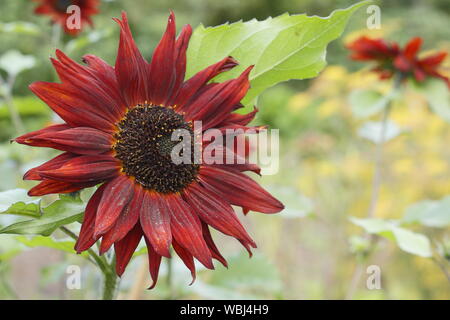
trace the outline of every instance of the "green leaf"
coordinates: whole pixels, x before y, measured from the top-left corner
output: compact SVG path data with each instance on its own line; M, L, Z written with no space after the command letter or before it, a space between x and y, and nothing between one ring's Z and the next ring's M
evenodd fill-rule
M269 187L268 189L272 195L281 201L285 206L285 208L281 214L276 216L283 218L303 218L313 214L314 205L312 200L301 194L294 188L284 187Z
M369 121L362 125L362 126L358 131L358 135L371 141L377 144L381 142L381 136L382 126L383 126L381 122ZM393 121L388 120L386 124L384 139L384 142L386 142L393 139L403 132Z
M23 236L19 236L15 239L25 245L32 248L37 247L45 247L52 248L66 252L71 253L75 253L74 246L75 246L75 242L71 240L56 240L49 236L37 236L30 238ZM84 252L80 255L87 257L89 253Z
M384 232L389 231L391 227L393 222L374 218L369 218L365 219L353 217L350 217L349 220L353 223L361 227L367 232L371 234L381 234Z
M429 104L432 110L439 116L446 121L450 123L450 93L446 84L442 80L432 79L427 81L424 85L422 89Z
M423 257L431 257L432 255L431 247L429 239L423 234L413 232L404 228L398 227L399 221L390 221L372 218L368 219L365 219L350 217L350 221L359 226L365 229L365 231L371 234L376 234L396 242L400 249L406 252Z
M282 286L279 274L275 266L264 256L260 254L255 254L250 260L247 254L241 254L226 260L229 262L229 269L217 265L215 272L210 274L207 283L199 281L191 288L199 294L210 299L253 299L272 298L281 294L281 290Z
M31 234L48 236L60 226L72 223L81 219L83 215L85 205L78 197L76 198L66 195L60 195L60 199L54 202L47 207L42 209L43 213L41 217L34 219L15 223L0 230L0 233L15 234Z
M423 257L431 257L432 255L430 241L425 235L413 232L409 230L402 228L397 227L393 227L392 230L398 245L403 251Z
M17 21L18 22L1 23L0 21L0 32L9 33L23 34L32 35L36 35L40 34L40 30L38 26L29 22Z
M36 199L28 196L27 194L27 190L23 189L14 189L9 191L0 192L0 214L10 214L37 217L41 215L40 203L40 199Z
M28 69L33 68L36 62L34 56L21 54L18 50L9 50L0 57L0 68L6 71L10 76L15 76L21 72Z
M402 220L406 223L418 223L425 226L442 228L450 225L450 195L440 200L427 200L419 202L408 207L404 216Z
M49 108L39 99L33 96L28 96L24 97L15 97L13 100L15 106L19 112L23 116L32 116L49 115L50 113ZM0 100L0 118L8 119L10 116L8 109L4 103Z
M227 56L231 56L240 62L239 66L217 77L216 80L221 81L235 77L250 65L256 65L250 74L251 88L243 101L245 105L251 104L259 94L268 88L278 83L292 79L305 79L315 77L326 66L326 46L341 35L351 15L359 8L369 3L365 1L356 4L348 8L334 11L330 16L325 18L314 16L284 14L275 18L269 18L263 21L252 20L247 22L239 22L206 28L202 25L196 28L190 41L187 53L187 68L186 77L189 78L199 71Z
M379 112L385 108L389 100L389 98L376 91L372 90L356 90L352 91L349 97L349 101L353 114L358 118L364 118L369 117Z

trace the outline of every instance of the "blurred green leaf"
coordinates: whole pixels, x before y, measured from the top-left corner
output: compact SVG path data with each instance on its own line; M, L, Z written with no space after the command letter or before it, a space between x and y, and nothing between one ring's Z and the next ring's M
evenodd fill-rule
M372 90L356 90L351 92L349 97L349 101L353 114L358 118L364 118L369 117L379 112L384 109L387 105L389 98L376 91Z
M11 76L15 76L21 72L25 70L33 68L36 62L35 58L30 55L24 55L16 50L9 50L0 57L0 68L4 70Z
M60 199L55 201L47 207L42 209L42 216L38 218L30 220L15 223L0 230L0 233L15 234L31 234L48 236L59 227L73 222L78 221L82 218L85 206L85 204L81 201L79 197L74 197L67 195L60 195Z
M202 24L194 32L190 42L187 54L187 67L186 78L189 78L199 71L227 56L232 56L240 62L239 66L217 77L217 80L221 81L235 77L250 65L256 65L250 74L251 88L242 102L246 105L251 104L260 93L278 83L292 79L305 79L317 76L326 64L326 46L341 35L351 15L358 9L369 3L364 1L345 9L334 11L330 16L325 18L314 16L284 14L275 18L269 18L263 21L254 20L205 28Z
M402 220L406 223L418 223L425 226L432 227L437 227L441 228L446 227L450 225L450 195L440 200L427 200L419 202L408 207L404 216Z
M32 35L37 35L41 32L38 26L32 23L20 21L18 21L14 22L4 23L0 22L0 32L9 33L23 34Z
M15 106L21 115L24 116L47 115L51 113L51 109L50 109L39 99L33 96L28 96L24 97L15 97L13 100ZM10 118L9 112L5 105L0 101L0 118Z
M279 217L286 218L301 218L309 216L313 213L314 206L312 200L301 194L295 188L283 187L268 187L268 189L272 195L282 202L285 206L285 208L280 215L276 215Z
M423 257L432 257L431 245L429 240L425 235L408 230L398 226L399 221L391 221L372 218L368 219L365 219L350 217L350 221L359 226L365 229L365 231L371 234L376 234L396 242L400 249L406 252Z
M377 144L381 142L381 138L382 122L368 121L361 126L358 131L358 135L371 141ZM398 136L402 131L395 123L391 121L387 121L385 130L384 142L391 140Z
M423 257L431 257L432 255L430 241L425 235L413 232L409 230L403 228L397 227L393 227L392 230L398 245L403 251Z
M272 297L280 294L281 288L281 281L277 269L270 263L266 257L260 254L254 255L251 259L245 254L241 254L232 258L228 259L229 265L229 269L222 267L218 267L208 280L208 284L201 283L201 285L191 287L199 293L209 298L214 297L218 299L230 298L231 299L254 299Z
M439 116L446 121L450 123L450 93L446 84L442 80L434 79L429 79L424 85L422 89L429 104L432 110Z
M27 216L34 217L38 217L41 215L40 204L40 199L32 198L27 195L27 190L23 189L15 189L11 190L0 192L0 214L10 214Z
M75 242L71 240L58 240L54 239L50 236L36 236L29 238L25 236L19 236L15 238L21 243L27 246L32 248L37 247L45 247L52 248L66 252L71 253L76 253L74 249ZM89 253L84 252L80 254L86 258Z

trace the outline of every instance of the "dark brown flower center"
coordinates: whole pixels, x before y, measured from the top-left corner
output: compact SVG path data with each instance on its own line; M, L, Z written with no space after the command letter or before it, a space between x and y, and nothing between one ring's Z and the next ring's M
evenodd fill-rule
M115 135L116 141L114 148L116 156L122 163L122 169L128 175L134 177L136 181L149 190L167 194L181 191L196 179L200 165L194 164L193 155L190 159L191 163L176 164L172 159L171 155L174 147L182 143L189 143L189 148L193 151L193 131L189 123L185 122L183 116L175 112L172 108L143 104L130 109L118 124L119 131ZM180 139L172 142L172 133L178 129L184 129L192 138L187 142ZM180 148L178 155L182 156L182 149Z
M65 13L67 9L70 5L72 5L73 0L57 0L55 3L55 7L57 11L63 12Z

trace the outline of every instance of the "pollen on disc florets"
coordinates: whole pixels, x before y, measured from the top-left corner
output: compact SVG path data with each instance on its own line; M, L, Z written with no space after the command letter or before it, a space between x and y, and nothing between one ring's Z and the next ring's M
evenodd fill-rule
M191 151L193 147L194 141L191 125L184 120L183 116L175 112L172 108L152 105L144 103L129 109L124 118L117 124L118 130L115 136L116 142L113 148L116 156L122 163L122 169L127 175L132 177L140 184L147 189L166 194L181 191L196 179L199 169L199 164L194 164L193 157L190 164L177 164L172 161L171 156L172 149L181 141L171 141L172 133L178 129L188 130L191 136Z

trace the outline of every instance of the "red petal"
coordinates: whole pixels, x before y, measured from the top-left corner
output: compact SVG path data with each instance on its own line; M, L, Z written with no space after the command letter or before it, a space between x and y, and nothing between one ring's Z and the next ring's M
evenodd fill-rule
M190 25L185 25L176 41L175 46L175 79L174 84L170 91L168 100L172 100L172 98L177 96L182 85L183 84L186 70L186 52L190 38L192 34L192 29ZM166 103L169 101L165 101Z
M133 198L134 182L128 177L124 175L119 175L119 176L110 181L107 185L97 211L96 221L95 222L95 234L96 236L105 234L114 224L121 213L131 200Z
M54 133L65 130L70 129L70 128L71 127L66 124L58 124L56 125L52 125L39 130L28 133L12 140L18 143L28 145L32 145L33 141L34 138L46 133ZM53 145L50 143L44 147L50 147Z
M114 68L101 59L93 55L83 55L83 60L87 65L93 75L97 77L98 81L104 84L104 90L111 98L117 104L108 106L115 109L110 111L121 117L128 106L127 105L120 92L119 86L117 80Z
M80 230L79 237L75 245L75 250L79 253L88 249L97 241L98 237L94 238L95 221L97 209L102 197L104 191L107 184L104 184L98 188L89 201L86 207L82 225Z
M93 156L80 156L67 161L64 165L57 169L42 170L38 171L39 175L45 178L74 183L92 183L96 184L111 178L117 175L119 170L119 164L117 160L108 155L97 155Z
M180 245L178 243L176 240L173 240L172 244L175 251L184 263L186 266L191 272L192 280L190 284L191 285L195 282L196 276L196 272L195 265L192 254L187 250Z
M134 252L137 247L138 246L143 234L139 224L136 224L134 228L121 240L114 243L114 247L116 255L116 272L119 277L124 273L126 267L131 259Z
M125 237L128 232L133 228L138 221L143 199L143 188L139 186L134 186L134 194L133 198L126 207L121 213L117 219L114 225L102 238L100 249L100 255L107 251L111 247L113 243L120 240Z
M111 66L107 70L104 65L101 71L106 72L100 77L95 69L78 64L67 56L61 50L56 50L56 55L59 60L51 59L51 60L62 82L69 86L62 86L77 90L78 96L82 96L84 100L94 107L95 111L99 111L106 118L114 123L121 117L121 112L125 107L123 101L120 97L116 81L106 78L110 73L104 71L111 71L115 74ZM95 59L95 56L89 56L89 60ZM101 59L96 58L97 62L102 62L105 64Z
M28 193L29 196L41 196L49 194L68 193L74 192L89 187L95 186L98 182L90 183L74 183L59 181L50 180L44 179L43 181L29 190Z
M226 268L228 267L228 263L217 248L213 240L209 229L207 224L203 222L202 223L203 236L209 248L213 258L217 260L223 264Z
M170 257L169 250L172 238L170 223L170 213L165 202L159 194L144 191L144 192L140 214L140 222L147 239L158 254L166 257Z
M165 104L167 101L172 88L176 80L175 53L175 35L176 31L174 14L171 11L165 33L154 51L149 70L149 84L148 89L150 93L150 99L153 104L160 105Z
M121 27L120 36L120 40L118 52L115 65L116 76L125 101L130 108L148 100L147 87L147 71L148 65L136 45L131 33L126 13L122 11L122 20L114 19Z
M214 193L217 193L230 203L239 206L247 208L251 210L266 213L275 213L281 211L284 207L284 205L272 196L248 176L236 170L232 169L224 170L218 167L204 166L200 170L200 179L205 188L208 189Z
M161 255L157 254L154 250L151 244L148 240L148 239L144 237L146 242L148 254L149 268L150 274L152 278L153 282L151 286L147 289L153 289L156 285L158 278L159 271L161 260Z
M218 84L203 92L199 97L183 110L186 114L185 116L187 120L202 120L203 130L206 130L218 124L226 118L229 113L233 111L235 106L244 98L250 86L248 78L253 66L250 66L236 79L229 80L223 83Z
M179 110L183 111L185 105L191 98L195 97L196 93L203 87L212 79L216 76L221 73L229 70L233 68L238 65L237 61L230 57L226 57L220 61L210 66L194 75L191 79L187 80L182 86L176 98L174 96L169 103L169 105L176 105Z
M78 154L91 155L96 155L110 151L112 147L112 136L106 133L93 128L83 127L77 127L54 132L49 132L40 134L36 136L26 138L26 140L21 143L33 146L50 147L58 150L67 151Z
M202 235L202 230L200 221L187 203L178 195L168 195L163 198L166 202L167 207L171 218L171 228L173 237L178 243L180 245L187 250L205 266L210 269L214 269L211 259L211 255Z
M29 86L31 91L43 101L56 113L71 126L92 127L107 132L114 132L114 118L109 114L101 110L97 104L92 103L85 94L68 84L64 84L45 82L35 82Z
M409 41L403 51L403 55L409 60L414 60L420 48L422 43L422 39L419 37L415 37Z
M63 165L69 160L73 159L74 158L79 156L71 153L65 152L37 167L31 169L26 172L23 178L25 180L42 180L42 178L39 174L38 171L42 171L55 169L59 168Z
M226 201L222 200L217 196L215 196L209 191L195 183L189 186L185 193L186 199L194 211L198 214L202 221L203 221L220 231L235 238L244 240L253 244L253 241L245 230L232 208Z

